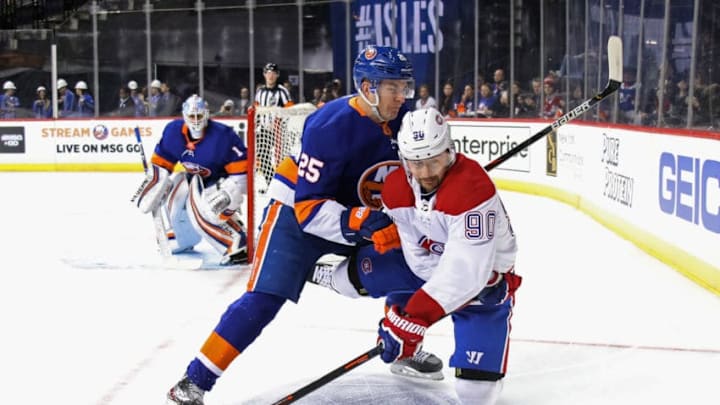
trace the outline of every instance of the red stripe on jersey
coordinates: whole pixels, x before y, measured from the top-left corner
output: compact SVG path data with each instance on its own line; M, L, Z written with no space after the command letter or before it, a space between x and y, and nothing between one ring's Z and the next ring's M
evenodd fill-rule
M414 197L413 192L407 179L407 175L403 167L393 171L386 177L381 196L384 205L391 209L403 207L414 207Z
M487 173L480 164L458 153L455 164L450 168L437 191L437 201L435 205L435 210L443 212L449 215L458 215L470 210L488 200L496 194L496 189L494 184Z
M444 309L428 294L421 288L415 292L409 300L403 311L413 318L421 319L431 325L437 321L445 315Z

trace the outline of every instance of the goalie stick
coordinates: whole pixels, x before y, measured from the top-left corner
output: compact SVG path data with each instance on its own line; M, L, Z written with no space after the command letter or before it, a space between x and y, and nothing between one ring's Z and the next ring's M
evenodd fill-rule
M622 82L623 59L622 52L622 42L619 36L609 36L607 48L609 78L606 86L602 91L559 118L523 142L484 166L485 170L489 171L496 167L558 128L588 111L593 106L618 90ZM282 405L291 403L363 364L380 354L383 350L382 345L378 345L334 370L294 392L273 403L273 405Z

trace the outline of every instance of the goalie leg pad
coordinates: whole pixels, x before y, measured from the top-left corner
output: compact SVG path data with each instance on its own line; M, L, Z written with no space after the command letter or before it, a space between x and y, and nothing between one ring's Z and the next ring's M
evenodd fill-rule
M201 236L195 229L188 215L187 206L189 191L188 182L186 181L185 172L174 173L170 178L172 185L166 204L169 221L171 228L168 233L168 237L173 254L189 250L201 241Z
M148 213L153 211L159 207L164 201L171 185L168 172L166 170L153 164L140 188L137 205L142 213Z
M221 221L212 211L202 195L203 190L199 176L195 175L190 182L189 201L189 216L192 224L196 231L219 253L223 256L235 249L241 248L240 244L246 244L246 239L244 233L240 233L231 226L226 223Z

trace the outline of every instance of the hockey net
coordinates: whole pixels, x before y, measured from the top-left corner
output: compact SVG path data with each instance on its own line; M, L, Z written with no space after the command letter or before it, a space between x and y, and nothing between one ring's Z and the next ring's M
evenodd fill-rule
M317 109L311 103L300 103L287 108L277 107L255 107L250 109L248 113L248 131L247 136L248 158L248 200L247 204L248 214L247 232L248 236L248 256L252 261L260 224L262 220L263 211L269 200L265 193L274 174L276 167L284 157L291 155L296 156L300 150L300 143L304 122L308 115Z

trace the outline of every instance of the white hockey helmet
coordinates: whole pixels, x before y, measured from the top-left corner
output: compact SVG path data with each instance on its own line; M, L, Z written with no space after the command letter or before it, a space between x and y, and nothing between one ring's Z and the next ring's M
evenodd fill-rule
M161 88L161 82L158 80L156 79L152 81L150 87L153 88Z
M88 88L87 84L86 82L81 80L82 81L78 81L75 86L75 89L87 90Z
M15 84L11 81L5 81L3 85L3 90L16 90L16 88Z
M454 162L455 156L455 151L453 142L450 135L449 127L445 119L437 109L431 107L406 113L402 120L401 128L398 133L397 140L400 155L403 160L421 160L434 157L446 151L450 151L450 163Z
M128 88L131 90L137 90L138 88L138 83L136 81L132 80L128 82Z
M63 79L62 78L57 80L57 88L58 90L64 88L65 88L68 86L67 82Z
M182 112L184 120L190 131L193 138L198 139L202 136L202 132L207 125L209 116L209 111L207 102L197 95L193 94L183 104Z

